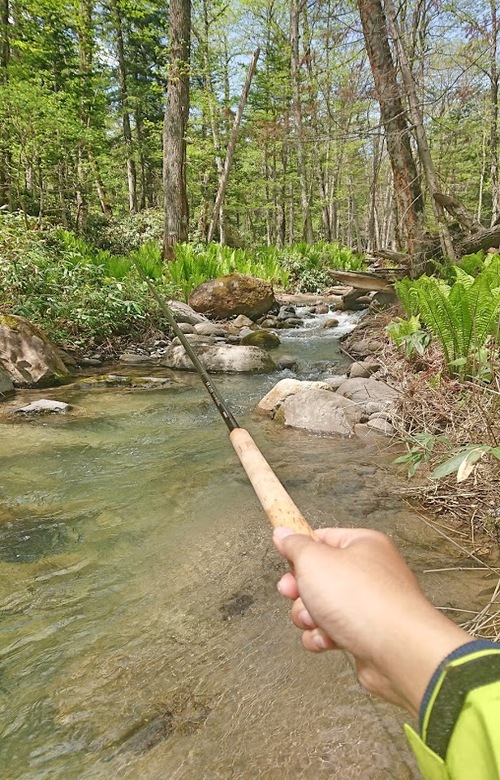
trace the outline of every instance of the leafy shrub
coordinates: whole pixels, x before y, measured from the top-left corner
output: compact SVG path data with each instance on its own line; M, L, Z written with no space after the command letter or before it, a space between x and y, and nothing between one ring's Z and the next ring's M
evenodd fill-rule
M64 231L43 234L34 230L27 230L24 221L10 215L0 218L0 307L14 314L26 317L43 327L49 337L55 341L70 342L76 345L92 341L99 343L116 334L125 333L131 329L145 326L152 316L163 319L150 298L147 287L132 266L123 278L114 278L109 272L109 265L120 260L100 250L95 250L85 242ZM170 285L160 280L167 298L178 292Z
M317 293L334 283L329 270L344 270L355 271L362 270L366 267L363 258L352 251L337 244L323 241L312 245L305 242L300 242L282 250L283 265L290 273L290 283L297 292L312 292Z
M453 270L455 281L449 284L443 280L425 275L413 281L406 278L396 284L397 293L409 315L419 317L442 347L446 362L450 370L462 377L471 376L485 379L492 378L489 366L489 348L495 349L499 341L500 293L500 256L494 255L485 259L482 270L475 278L456 265Z
M386 328L386 332L399 349L404 350L406 358L411 358L414 352L422 356L431 339L430 334L421 329L419 317L411 316L409 320L398 318L390 323Z
M108 251L115 255L125 255L132 250L138 249L143 245L149 242L161 243L163 238L164 224L164 216L161 209L148 209L135 214L130 214L119 216L105 217L101 215L96 215L89 217L85 234L86 239L93 245L100 249Z

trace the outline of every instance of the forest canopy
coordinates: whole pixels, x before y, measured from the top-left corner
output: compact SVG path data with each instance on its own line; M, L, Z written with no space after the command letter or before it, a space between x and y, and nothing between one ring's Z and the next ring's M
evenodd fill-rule
M334 241L369 252L379 247L412 249L406 217L415 208L418 231L424 236L455 230L452 218L435 207L434 191L453 194L479 226L490 227L499 219L497 23L495 2L407 2L400 5L363 0L354 3L257 0L227 3L220 0L195 0L190 10L191 44L189 67L190 109L186 133L190 239L206 239L217 186L248 64L257 46L261 51L241 125L216 236L232 246L285 245L301 239ZM75 230L97 234L109 218L163 208L162 137L171 45L171 7L163 0L104 0L2 0L0 63L0 206ZM394 155L410 155L415 168L403 161L404 171L394 165ZM427 144L432 169L429 173L423 145ZM396 196L406 186L406 201Z

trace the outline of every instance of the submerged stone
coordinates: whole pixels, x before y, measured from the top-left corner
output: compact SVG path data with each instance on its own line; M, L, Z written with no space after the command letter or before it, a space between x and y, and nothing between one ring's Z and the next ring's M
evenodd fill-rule
M15 409L14 413L32 414L65 413L70 410L71 406L67 403L49 399L40 399L25 406Z

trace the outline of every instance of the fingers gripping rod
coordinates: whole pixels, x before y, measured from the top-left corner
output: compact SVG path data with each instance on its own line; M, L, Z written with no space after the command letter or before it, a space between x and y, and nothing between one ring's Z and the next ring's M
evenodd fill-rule
M216 387L189 341L179 327L169 306L156 289L137 262L137 269L168 321L173 331L181 343L192 362L204 385L229 430L229 437L233 447L272 526L277 527L284 526L316 539L314 532L275 474L246 429L241 428Z

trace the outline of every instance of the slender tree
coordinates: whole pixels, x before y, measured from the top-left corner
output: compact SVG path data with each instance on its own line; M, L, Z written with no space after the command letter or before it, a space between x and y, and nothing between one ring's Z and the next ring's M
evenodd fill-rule
M297 154L297 162L303 221L303 237L308 243L312 243L314 239L311 212L311 198L306 160L304 137L300 69L300 53L299 42L300 16L306 5L305 0L291 0L290 9L290 25L291 77L293 93L293 112L295 141Z
M129 199L129 209L132 214L138 211L137 187L137 174L131 123L131 116L129 102L129 84L128 65L126 57L122 7L121 0L111 0L110 7L114 30L120 89L120 96L123 136L126 152L127 175Z
M164 227L163 256L168 260L173 260L175 242L187 240L189 223L186 172L186 135L189 107L190 47L191 15L191 0L171 0L169 19L169 52L166 102L163 132L163 165L164 211L165 218Z
M9 82L10 36L9 0L1 0L0 9L0 84L6 86ZM12 202L10 182L10 166L11 162L10 157L7 127L3 124L0 130L0 206L6 206L11 209L12 207Z

